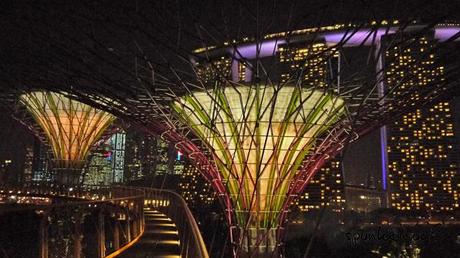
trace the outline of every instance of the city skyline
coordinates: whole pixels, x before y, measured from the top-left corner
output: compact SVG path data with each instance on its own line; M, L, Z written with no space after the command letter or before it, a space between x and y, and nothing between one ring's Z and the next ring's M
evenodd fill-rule
M458 245L460 182L460 103L456 103L460 94L460 28L454 8L442 3L415 5L411 3L349 3L329 1L251 3L236 1L217 3L179 1L171 4L139 0L134 3L64 3L52 7L17 4L10 7L21 19L8 14L5 19L0 54L1 93L0 136L6 140L0 145L0 210L3 252L9 255L51 257L127 257L160 253L173 257L279 258L284 257L392 257L403 253L412 258L449 253ZM438 224L445 236L441 244L434 244L441 235L432 235L429 242L420 239L380 240L361 236L392 232L420 235L431 231ZM11 229L16 220L31 229L30 237Z
M380 145L378 132L376 131L364 138L357 141L344 150L344 156L340 159L343 163L344 185L368 187L368 183L369 175L373 175L377 186L381 184L379 177L381 174L381 170L379 166L381 163L380 154ZM24 129L18 130L3 130L4 139L19 139L17 138L25 139L30 138L30 143L26 146L36 146L37 150L33 151L39 153L42 144L36 144L40 141L36 139L32 136L34 135ZM11 157L21 157L22 155L27 156L26 147L23 151L15 149L16 153L25 153L23 154L11 154L11 149L4 150L2 156L3 161L7 160L15 165L20 167L11 170L16 170L16 173L22 174L23 170L20 164L22 159L17 162ZM460 119L460 113L458 112L460 105L454 102L454 118L457 118L454 125L455 130L454 134L458 141L459 134L457 132ZM18 126L24 128L19 124L8 116L3 115L2 124L6 125L9 124ZM353 157L360 157L360 161L356 163L356 160L346 160L349 159L353 159ZM38 176L37 171L33 171L37 177ZM361 148L363 144L368 148ZM373 163L369 164L369 160L373 160ZM125 174L128 170L125 166ZM321 177L321 173L316 177ZM319 198L316 198L315 201L316 203ZM308 192L309 188L304 191ZM34 168L39 165L37 163ZM34 159L39 157L34 156ZM129 181L127 178L124 179Z

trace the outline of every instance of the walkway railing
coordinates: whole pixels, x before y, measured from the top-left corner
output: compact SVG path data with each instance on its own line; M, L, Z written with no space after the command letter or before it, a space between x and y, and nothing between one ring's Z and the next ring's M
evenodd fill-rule
M132 245L142 236L145 226L143 210L144 206L151 207L164 213L174 221L179 232L181 251L181 257L205 258L209 257L207 250L194 217L181 196L171 191L147 188L117 186L107 187L96 186L92 187L76 188L51 185L30 185L19 187L0 187L0 195L7 196L34 196L53 197L54 203L46 205L21 205L13 204L0 206L0 254L6 257L76 257L114 257L122 252Z
M144 190L145 200L144 205L147 207L151 207L162 212L174 221L179 232L181 251L181 257L188 258L209 258L206 246L203 240L198 226L193 216L184 199L176 193L172 191L149 188L138 188Z
M79 188L78 189L47 185L30 185L25 187L2 187L0 191L1 195L18 198L20 196L43 196L53 197L54 203L46 205L33 205L5 204L0 207L0 253L5 257L39 257L43 258L54 257L96 257L103 258L131 244L142 235L144 229L143 208L144 195L142 191L132 188L116 186L111 188L103 187ZM62 196L68 199L55 199Z

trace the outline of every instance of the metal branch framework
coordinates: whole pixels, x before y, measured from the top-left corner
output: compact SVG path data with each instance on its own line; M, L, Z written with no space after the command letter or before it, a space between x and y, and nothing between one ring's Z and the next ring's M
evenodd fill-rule
M451 52L458 49L460 25L424 15L432 11L430 7L415 9L404 5L403 20L390 20L380 12L381 5L366 4L358 9L354 4L346 13L333 1L329 2L281 5L230 1L215 6L181 1L173 8L156 1L138 1L118 5L82 4L76 8L61 8L50 10L36 5L24 22L17 20L11 27L28 33L20 43L34 48L33 59L19 50L14 57L2 52L0 72L7 84L16 86L22 92L25 85L70 93L76 98L113 114L169 141L189 157L213 187L220 198L230 230L233 256L275 256L282 253L282 240L289 207L323 165L349 143L412 110L448 97L460 80L460 60L451 57ZM394 65L385 58L387 54L396 54L415 47L424 49L411 59ZM419 73L420 69L435 71L435 76ZM12 74L8 67L17 67ZM423 88L417 82L423 79ZM24 49L13 44L12 48Z
M68 98L61 94L41 91L36 91L23 94L20 98L21 103L26 107L45 134L47 139L51 146L55 158L54 163L55 169L66 171L76 175L61 175L70 178L79 178L79 173L85 163L88 152L95 142L99 139L110 124L114 121L115 117L108 113L97 109L82 103Z
M209 148L234 205L237 222L240 228L244 248L248 251L248 246L258 246L261 252L273 252L276 245L276 230L279 225L279 216L287 196L289 186L306 155L313 151L318 136L326 133L344 114L344 101L340 97L318 90L307 90L299 87L287 86L278 89L259 85L249 86L225 87L203 92L194 92L173 103L173 108L178 115ZM272 236L261 241L259 231ZM268 243L256 243L264 240Z

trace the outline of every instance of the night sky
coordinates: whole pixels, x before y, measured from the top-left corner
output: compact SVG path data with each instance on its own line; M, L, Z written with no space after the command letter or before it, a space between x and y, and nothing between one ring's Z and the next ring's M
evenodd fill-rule
M3 164L5 160L11 160L10 175L1 175L2 179L6 179L10 182L15 182L17 179L17 175L21 173L24 169L24 159L26 154L26 150L27 146L32 147L35 139L33 135L23 126L18 122L11 117L11 113L2 109L3 112L0 112L0 164Z
M192 49L197 46L197 40L191 40L191 35L196 32L196 23L200 24L207 29L213 40L220 42L243 35L252 36L255 32L264 33L282 31L288 28L301 28L333 24L347 20L358 20L411 18L426 19L435 18L458 19L460 1L376 1L371 4L367 1L343 1L329 0L301 1L296 1L191 1L135 1L122 4L94 3L94 11L114 10L123 11L121 7L137 8L157 23L155 28L165 33L164 37L170 37L172 45L180 45L185 49ZM77 2L57 4L53 3L48 5L41 1L31 1L25 5L18 1L5 8L1 8L0 13L4 18L0 21L0 58L12 73L15 59L15 53L11 51L11 46L18 46L19 54L26 52L28 37L21 29L16 27L22 16L33 15L48 8L50 14L68 11L74 11L78 6ZM365 183L371 174L377 179L381 173L379 134L377 130L345 148L344 153L344 167L346 183L357 185ZM0 117L0 160L11 159L20 161L24 155L26 145L33 145L33 137L18 123L9 118L9 112L1 112ZM455 104L455 129L460 132L460 104ZM10 57L12 63L8 64L5 57ZM117 17L115 12L106 16ZM45 17L53 22L54 17ZM255 16L261 18L257 23ZM24 46L16 44L23 42ZM262 32L257 29L264 28Z

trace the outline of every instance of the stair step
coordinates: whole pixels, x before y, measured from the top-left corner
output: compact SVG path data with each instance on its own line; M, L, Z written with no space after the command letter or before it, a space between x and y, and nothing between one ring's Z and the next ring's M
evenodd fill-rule
M167 230L171 230L176 229L176 225L173 223L164 223L146 222L146 226L153 227L157 227L158 229Z
M145 232L143 237L146 239L159 240L179 240L179 236L178 235L168 234L145 234Z
M144 209L144 213L153 214L164 214L156 210L148 210Z
M167 245L165 246L171 245L175 245L179 246L180 242L179 240L160 240L148 239L144 239L146 240L141 240L141 242L139 243L145 244L160 245Z
M144 213L145 215L145 217L162 217L166 218L168 217L164 214L160 213Z
M164 214L156 210L147 207L144 208L145 228L144 234L136 244L121 254L119 257L126 258L180 258L181 249L180 247L179 234L176 226L173 221Z
M156 234L173 235L178 235L178 231L176 230L166 230L156 229L152 229L150 230L145 230L144 235L147 234Z
M170 252L166 251L159 251L154 253L149 251L134 250L134 248L132 252L128 250L119 256L116 257L129 258L181 258L181 254L171 254Z
M180 254L180 247L178 241L176 241L177 243L176 244L160 243L155 244L152 240L148 242L141 242L135 245L134 248L139 250L142 252L150 252L153 254Z
M145 238L150 240L161 241L166 240L177 241L179 240L179 236L173 235L164 235L156 234L154 235L146 235Z
M164 217L165 218L161 217L147 217L149 216L145 217L145 221L151 221L166 222L171 222L172 220L170 218Z

